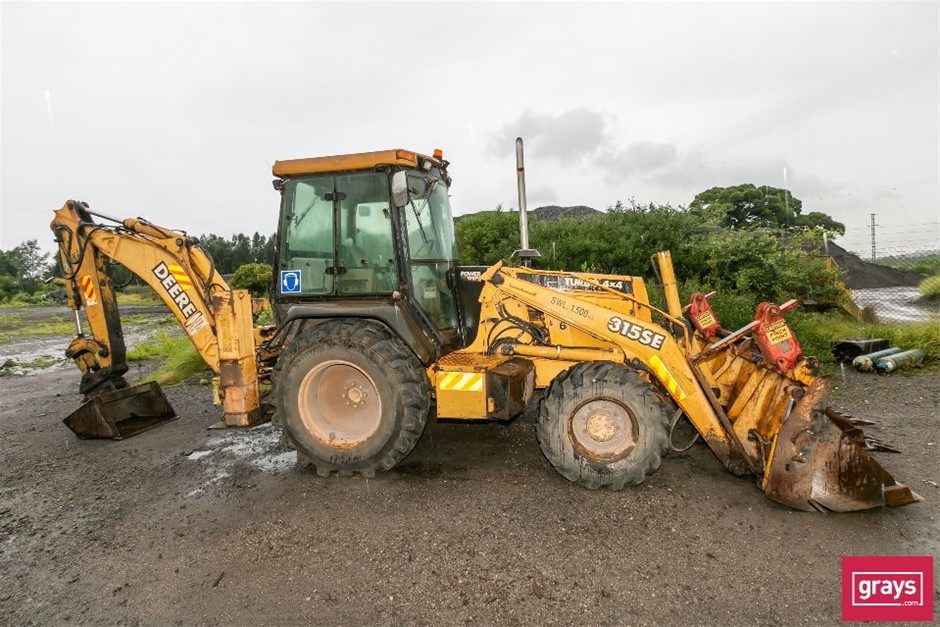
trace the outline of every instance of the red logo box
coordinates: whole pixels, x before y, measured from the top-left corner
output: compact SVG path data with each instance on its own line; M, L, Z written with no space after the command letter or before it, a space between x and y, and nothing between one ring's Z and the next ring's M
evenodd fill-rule
M933 621L933 556L843 556L842 561L842 621Z

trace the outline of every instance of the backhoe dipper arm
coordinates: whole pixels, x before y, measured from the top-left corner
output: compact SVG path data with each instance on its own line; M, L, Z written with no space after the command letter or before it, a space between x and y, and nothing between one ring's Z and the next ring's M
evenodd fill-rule
M85 337L80 327L66 354L74 360L83 374L80 391L89 396L94 392L125 387L122 375L127 371L124 343L114 289L105 271L108 258L118 262L149 285L164 302L180 323L202 358L214 372L221 375L227 423L237 423L237 416L257 412L258 396L250 297L245 290L232 291L215 269L211 260L184 232L163 228L141 219L130 218L113 225L95 222L86 204L70 199L56 214L51 226L55 234L63 273L72 288L68 290L68 304L76 312L84 306L92 337Z

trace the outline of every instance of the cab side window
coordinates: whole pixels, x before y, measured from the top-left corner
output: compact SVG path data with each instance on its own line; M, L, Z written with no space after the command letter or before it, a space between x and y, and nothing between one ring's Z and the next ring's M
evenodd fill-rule
M300 180L288 188L289 211L285 213L285 244L281 257L281 270L294 270L300 272L300 294L327 294L333 292L333 276L326 271L334 265L333 181L331 176L321 178Z
M362 173L336 177L339 218L338 261L345 271L338 275L338 292L346 294L388 293L397 288L398 274L396 266L387 174L381 173Z

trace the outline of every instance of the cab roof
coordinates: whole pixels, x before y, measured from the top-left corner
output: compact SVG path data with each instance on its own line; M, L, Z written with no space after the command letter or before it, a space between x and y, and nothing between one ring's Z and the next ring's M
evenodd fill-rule
M396 165L404 167L419 167L419 160L430 162L439 168L442 164L440 159L414 152L400 149L387 150L332 156L275 161L271 172L278 177L284 177L296 175L338 172L372 169L378 166L389 165Z

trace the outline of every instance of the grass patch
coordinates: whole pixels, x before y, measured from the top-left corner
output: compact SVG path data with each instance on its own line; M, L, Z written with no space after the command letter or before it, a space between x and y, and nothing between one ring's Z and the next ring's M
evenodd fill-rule
M134 314L121 314L120 317L122 328L126 329L130 327L150 323L163 324L167 322L166 318L155 318L154 315L146 313L136 313ZM175 322L175 318L170 317L172 322Z
M0 315L0 329L14 328L22 325L22 315L14 313L5 313Z
M33 359L17 363L16 367L24 370L45 369L58 364L66 362L68 360L63 357L55 357L46 355L42 355Z
M75 325L74 318L69 315L54 315L44 320L33 320L24 318L23 314L13 313L2 313L0 317L0 344L4 344L23 337L49 335L61 335L65 337L75 336ZM127 314L120 317L122 327L126 330L135 326L148 323L154 319L151 314ZM168 321L175 323L175 319L171 315L164 319L158 319L157 324L163 324ZM83 319L83 327L86 334L90 334L87 322Z
M158 359L162 361L161 368L143 381L155 381L163 385L172 385L183 381L209 369L187 336L173 335L166 332L161 332L154 337L127 353L127 361L138 361L148 359Z
M927 362L940 360L940 320L916 323L894 324L861 324L846 316L834 311L819 313L795 311L787 315L787 319L803 349L805 354L818 357L824 365L835 366L836 362L831 351L831 341L858 338L883 338L888 340L890 345L906 350L918 348L924 351Z
M24 374L33 370L43 370L68 361L63 357L57 357L46 355L42 355L26 361L18 361L10 360L0 364L0 377L9 376L15 374Z
M14 310L19 309L30 307L43 306L40 304L35 303L20 301L0 301L0 309L10 309Z
M25 320L20 314L0 314L0 344L8 343L18 338L25 336L52 335L69 335L74 333L75 324L72 319L64 315L54 316L49 319L39 321L31 320Z
M122 293L118 294L117 298L119 305L134 306L156 306L166 304L160 299L151 290L151 294L139 293Z
M931 300L936 300L940 299L940 273L923 280L919 285L919 290L923 298Z
M119 305L144 305L144 306L164 304L158 295L147 285L128 285L117 293L117 298Z

